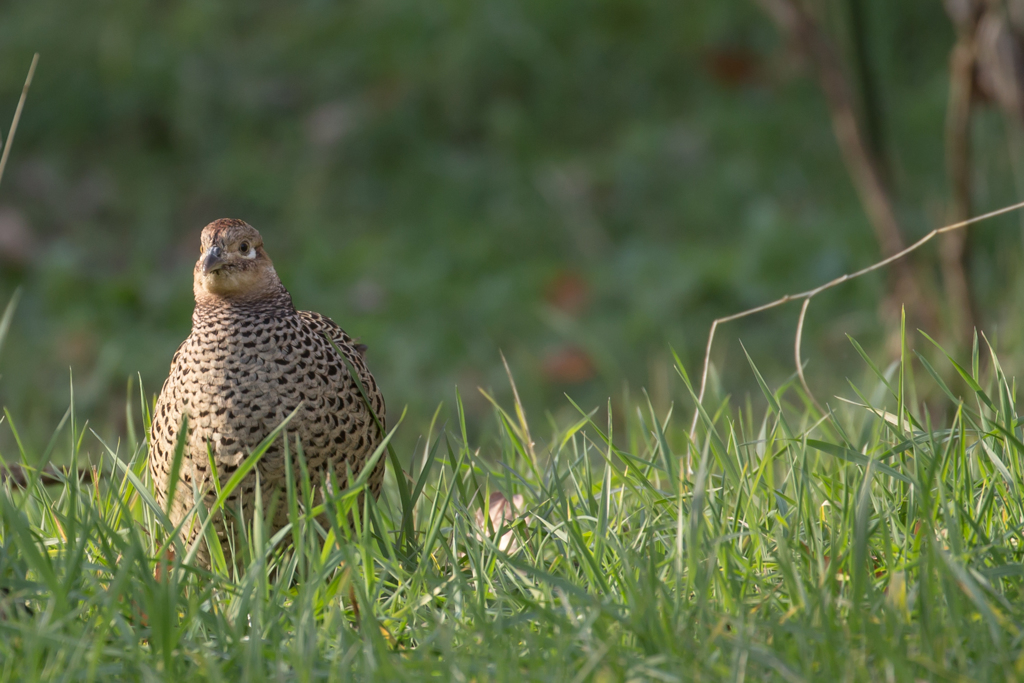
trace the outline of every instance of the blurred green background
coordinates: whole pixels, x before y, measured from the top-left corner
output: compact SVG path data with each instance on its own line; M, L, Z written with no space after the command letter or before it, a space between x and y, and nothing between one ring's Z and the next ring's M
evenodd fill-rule
M79 411L106 437L122 430L126 381L139 372L150 394L158 391L173 352L190 327L192 269L203 224L223 216L244 218L258 228L296 305L326 313L365 343L393 415L410 406L412 439L442 400L450 406L458 385L472 419L489 413L477 385L509 396L499 352L506 354L525 401L535 410L570 411L565 391L586 407L646 386L659 404L684 398L669 366L671 346L695 373L711 320L877 261L879 251L835 143L826 107L810 69L752 0L373 0L246 3L16 0L0 4L0 111L5 133L34 51L42 56L0 192L0 300L21 286L24 295L0 362L0 398L24 431L44 441L67 406L70 367ZM936 0L863 0L869 65L878 88L884 156L909 240L943 223L948 201L943 139L953 28ZM887 281L874 275L830 292L812 304L805 344L812 381L827 391L855 360L845 333L878 348L885 335L877 312ZM1021 222L1011 215L977 227L969 264L983 322L1011 345L1019 327ZM751 377L736 340L741 338L763 370L783 378L792 371L792 340L797 306L722 327L715 359L726 390L743 391ZM999 113L983 109L975 123L976 211L996 208L1018 197L1011 138ZM841 49L848 44L847 0L813 2Z

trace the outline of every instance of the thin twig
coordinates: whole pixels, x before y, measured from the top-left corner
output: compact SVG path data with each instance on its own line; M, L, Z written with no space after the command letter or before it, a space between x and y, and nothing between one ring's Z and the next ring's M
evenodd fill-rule
M921 247L938 235L954 231L982 221L1024 208L1024 201L982 215L935 229L911 245L886 258L860 270L840 276L815 288L794 294L788 294L771 302L743 311L715 319L711 325L703 364L698 402L702 402L705 394L711 352L715 333L719 324L747 317L754 314L775 308L791 301L808 300L820 293L838 285L875 271L900 259ZM696 409L691 426L691 436L695 432L699 414ZM803 314L801 315L799 328L802 333ZM800 339L798 334L796 341L798 355ZM797 364L800 369L799 357Z
M0 157L0 181L3 175L21 115L40 55L35 53L28 72L19 101L17 105L8 136ZM28 478L23 468L18 464L8 465L0 461L0 483L10 478L23 487L27 484ZM20 293L16 291L0 323L0 344L5 336L5 329L9 322ZM45 483L56 483L57 471L53 470L44 470L41 477Z
M794 351L794 355L797 373L805 393L822 415L826 413L810 389L805 377L801 355L801 350L802 334L806 315L811 299L812 298L805 298L803 303L797 325L795 338Z
M9 154L27 96L39 58L39 53L35 53L29 69L17 107L14 116L6 142L3 147L2 155L0 155L0 182L2 180Z

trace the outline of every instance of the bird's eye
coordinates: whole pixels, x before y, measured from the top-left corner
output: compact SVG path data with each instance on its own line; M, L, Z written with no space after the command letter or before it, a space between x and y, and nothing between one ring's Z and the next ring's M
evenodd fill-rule
M248 242L243 242L240 244L239 251L244 254L245 254L249 252L250 246Z

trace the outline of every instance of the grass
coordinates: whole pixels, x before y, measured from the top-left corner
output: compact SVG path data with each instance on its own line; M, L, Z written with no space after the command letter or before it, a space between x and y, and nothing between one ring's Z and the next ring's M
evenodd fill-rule
M637 396L594 410L538 420L536 390L491 402L496 428L484 439L475 410L456 395L453 425L432 421L416 447L409 423L399 429L384 495L360 502L361 481L314 507L308 475L289 481L284 496L262 491L228 563L214 545L212 572L195 567L146 482L147 391L130 385L123 427L107 413L93 430L77 411L97 415L128 367L156 377L157 346L177 343L188 291L167 289L195 253L173 228L240 207L270 225L291 225L281 261L313 308L339 299L359 281L389 286L355 320L382 342L383 372L405 379L435 367L476 369L496 345L508 348L524 385L538 384L537 347L578 342L598 361L601 379L631 374L651 346L685 339L694 313L707 317L806 275L791 262L813 246L827 275L849 269L835 252L862 221L821 219L820 205L842 217L861 213L827 144L796 156L771 130L824 130L816 93L778 76L736 91L710 82L692 56L750 42L755 59L772 54L760 14L723 21L733 9L648 10L635 15L549 10L543 2L511 22L486 20L470 32L440 16L438 37L406 38L404 0L383 12L344 17L345 76L309 67L308 28L263 20L255 34L289 39L237 41L230 16L155 22L146 14L89 17L66 36L15 11L13 50L47 37L56 66L40 84L42 111L87 111L80 122L41 120L24 135L34 170L21 175L19 203L48 239L2 274L4 287L24 286L38 319L4 351L15 360L4 380L4 459L22 463L29 481L0 483L0 680L620 680L1012 680L1024 675L1021 544L1024 436L1015 406L1015 388L982 338L964 368L922 337L920 352L881 369L853 342L867 376L824 412L791 380L772 390L753 363L739 368L764 395L739 407L719 396L699 407L698 429L688 434L694 389L677 358L684 391L668 412ZM54 344L62 359L93 370L48 440L35 428L49 413L49 380L24 361ZM948 41L940 35L924 52L928 75L888 74L901 91L941 123ZM339 142L345 164L313 162L297 123L330 112L357 113L356 134ZM936 182L934 131L896 105L899 127L922 132L900 146L914 198ZM596 304L577 321L545 304L545 287L579 270ZM572 34L558 68L499 39L513 24L522 36ZM165 25L218 38L190 79L197 88L157 87L198 54L190 41L166 40ZM595 216L613 250L589 255L563 227L565 210ZM485 521L495 491L521 503L514 518ZM394 384L411 403L435 394L422 378ZM292 524L270 539L263 521L284 504ZM409 47L398 60L375 58L387 34ZM1001 137L988 176L1011 179ZM259 449L218 493L221 502L262 454ZM503 301L533 301L543 315L510 314ZM673 157L654 153L682 136L694 150ZM94 267L116 247L130 256L113 270ZM678 21L703 27L679 53ZM779 355L771 334L758 335L759 358ZM518 271L503 262L528 244L531 259ZM40 469L49 461L69 464L55 485ZM583 184L582 203L556 181L564 176ZM357 267L341 272L333 255L343 246ZM670 247L680 224L687 224L687 249ZM737 225L744 240L721 239L721 225ZM500 368L492 363L476 374L486 386ZM0 320L0 342L12 324L12 305ZM194 116L214 111L227 129ZM766 93L790 104L765 108ZM290 95L274 84L301 83ZM592 396L598 380L576 389Z
M308 478L291 481L283 498L263 492L235 551L239 566L207 572L187 565L181 546L170 561L162 548L179 542L145 482L146 393L130 402L126 434L118 444L103 444L71 407L44 451L20 442L18 456L25 465L66 457L72 465L57 486L31 475L24 488L7 479L0 498L0 680L37 680L498 680L1015 680L1024 669L1021 540L1024 518L1024 437L1015 406L1015 386L981 339L965 369L932 345L881 370L864 355L869 379L822 416L791 381L771 391L752 362L749 370L762 388L764 410L722 402L700 408L700 427L690 440L678 407L661 416L642 398L629 402L630 415L579 411L579 420L567 428L531 423L524 405L494 406L499 435L481 446L470 445L460 396L454 425L433 424L410 457L414 464L400 486L392 471L380 500L358 503L360 486L328 492L324 508L313 508ZM508 522L482 523L491 491L522 497L520 513ZM262 521L278 505L288 505L291 526L269 539ZM946 404L928 407L914 397L933 382ZM92 467L91 482L77 475ZM692 399L692 385L677 365ZM314 518L326 510L326 527Z

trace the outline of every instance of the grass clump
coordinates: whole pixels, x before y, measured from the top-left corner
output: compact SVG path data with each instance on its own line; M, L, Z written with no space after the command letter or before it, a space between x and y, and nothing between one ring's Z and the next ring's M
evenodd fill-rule
M752 364L766 407L701 406L697 433L689 434L676 410L661 415L646 401L628 402L629 414L583 412L571 427L551 427L545 440L518 401L508 410L495 403L496 437L477 448L467 443L465 418L457 398L454 428L432 426L409 459L413 464L376 500L359 498L360 486L328 490L323 507L314 507L308 477L289 482L286 496L258 495L251 523L234 547L235 565L201 571L162 551L178 541L145 484L145 400L120 444L103 444L70 410L44 452L20 443L18 457L30 475L22 485L9 477L0 491L0 680L422 680L811 680L1016 679L1024 668L1021 546L1024 437L1015 406L1015 388L991 352L983 363L977 342L968 369L943 356L939 369L921 353L922 377L914 380L906 357L881 370L865 355L870 379L823 415L791 381L772 391ZM263 521L275 505L288 505L291 525L268 539ZM38 467L51 458L71 463L57 484L47 484ZM929 407L913 398L927 380L946 403ZM503 517L488 514L498 491L517 508ZM678 371L692 398L692 387L681 364Z

